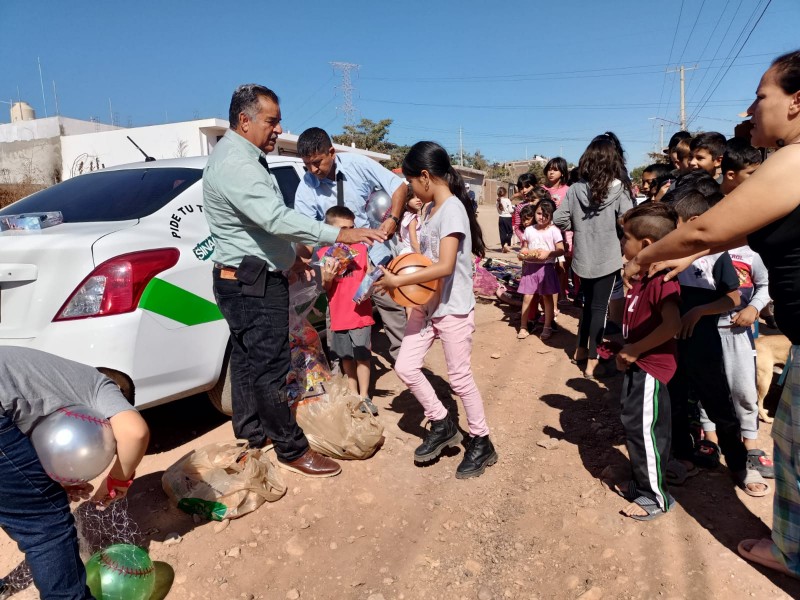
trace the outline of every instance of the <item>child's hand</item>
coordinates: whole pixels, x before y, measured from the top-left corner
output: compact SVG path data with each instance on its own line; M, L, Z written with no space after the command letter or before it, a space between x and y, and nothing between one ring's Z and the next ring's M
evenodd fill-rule
M109 476L93 496L92 501L96 504L98 509L102 510L113 502L122 499L127 495L130 485L123 485L129 482L122 482L114 480Z
M320 270L322 279L323 286L327 287L331 283L338 273L339 264L338 260L331 258L326 258Z
M523 261L529 256L528 251L523 249L518 253L517 258L522 261Z
M632 345L629 344L624 346L616 355L616 366L619 371L625 371L638 360L639 355L634 349Z
M381 278L373 284L373 289L375 293L381 293L383 294L398 287L398 276L389 271L385 267L381 266L380 268L383 272L383 277Z
M70 502L76 502L89 499L94 488L89 482L85 483L71 484L69 485L61 484L68 496Z
M695 326L703 316L702 312L695 308L688 311L681 319L681 329L679 333L679 339L687 339L692 336Z
M751 327L758 317L758 310L751 306L748 306L737 313L733 313L731 321L734 326Z

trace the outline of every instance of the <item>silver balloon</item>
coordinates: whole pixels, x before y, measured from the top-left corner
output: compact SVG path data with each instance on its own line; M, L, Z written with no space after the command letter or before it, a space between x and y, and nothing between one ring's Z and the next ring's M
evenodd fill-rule
M367 200L366 209L367 217L372 227L377 227L382 223L387 212L392 207L392 198L387 192L382 189L377 189L371 193Z
M116 453L116 444L110 423L102 414L95 410L84 406L75 406L67 408L62 408L41 420L31 433L31 441L45 470L51 478L60 483L75 483L88 482L103 472L110 463Z

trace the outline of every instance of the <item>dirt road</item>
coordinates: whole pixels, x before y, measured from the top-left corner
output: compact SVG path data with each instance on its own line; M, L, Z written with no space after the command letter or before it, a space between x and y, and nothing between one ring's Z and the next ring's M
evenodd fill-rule
M672 513L653 523L636 523L618 514L625 502L602 485L601 478L626 469L625 446L618 418L618 378L604 385L583 379L564 353L574 342L577 311L571 309L557 319L564 329L546 345L534 336L518 342L508 321L511 313L489 302L477 305L473 368L484 399L500 461L477 480L455 480L461 450L423 469L414 465L411 455L423 432L424 418L418 404L380 357L377 361L374 398L387 433L384 447L371 460L345 463L340 477L313 481L282 471L289 490L285 497L220 529L215 523L200 522L168 505L160 484L162 471L190 450L210 442L232 439L231 424L215 414L202 397L193 398L144 412L153 430L152 444L130 496L131 513L145 533L151 556L173 566L177 575L170 598L253 599L500 599L800 598L800 582L756 568L737 557L735 549L739 539L767 534L771 520L771 496L756 500L735 489L726 471L706 472L672 491L679 504ZM426 362L441 397L449 397L442 352L436 346ZM480 216L490 247L497 248L498 234L493 206L483 207ZM0 573L6 573L20 558L6 537L0 541ZM179 544L162 543L173 532L181 536ZM769 449L767 428L760 434ZM31 590L16 597L36 598Z

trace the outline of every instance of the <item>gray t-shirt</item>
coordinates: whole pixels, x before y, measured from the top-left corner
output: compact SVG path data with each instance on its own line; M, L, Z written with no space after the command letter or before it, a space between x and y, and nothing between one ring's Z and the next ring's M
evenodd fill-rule
M462 202L452 195L432 216L427 216L422 224L419 235L421 252L435 262L439 261L439 245L441 239L456 233L459 241L455 267L453 273L440 281L437 295L423 308L431 319L449 315L467 315L473 310L475 303L473 288L473 278L472 243L468 216Z
M39 421L60 408L80 405L96 409L107 418L133 408L124 397L115 383L92 367L37 350L22 347L0 346L0 413L9 417L24 434L28 435Z

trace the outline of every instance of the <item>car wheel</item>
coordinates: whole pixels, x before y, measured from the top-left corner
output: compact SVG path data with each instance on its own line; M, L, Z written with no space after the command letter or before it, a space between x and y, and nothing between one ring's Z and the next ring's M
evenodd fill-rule
M230 380L230 360L231 346L228 342L224 357L220 376L215 386L207 392L208 397L212 405L219 411L227 416L232 416L232 402Z

